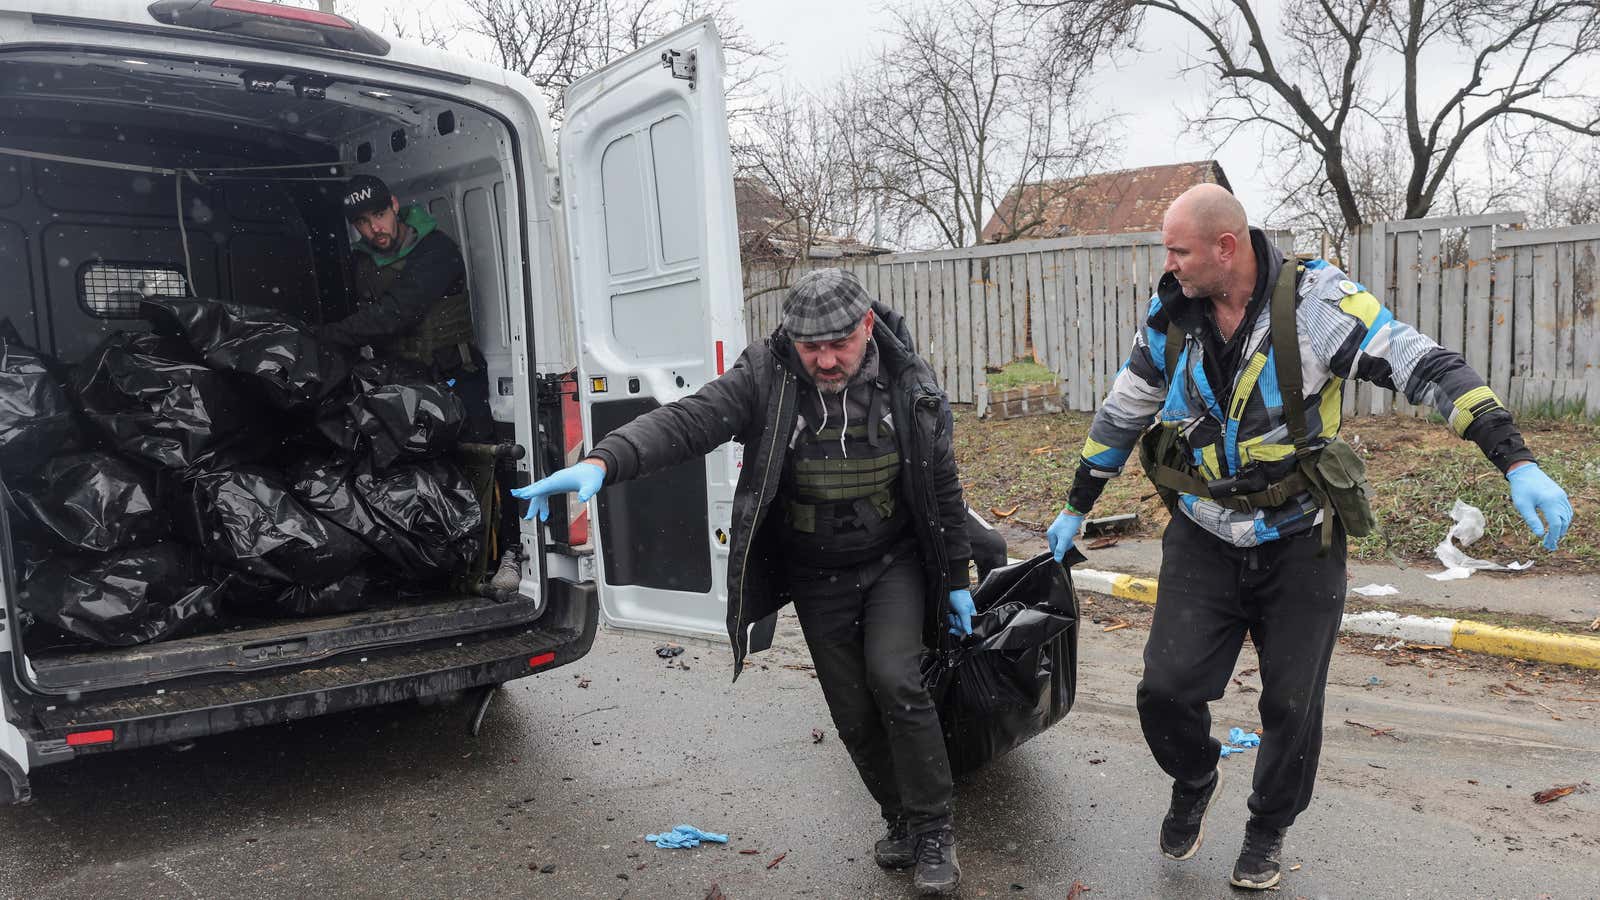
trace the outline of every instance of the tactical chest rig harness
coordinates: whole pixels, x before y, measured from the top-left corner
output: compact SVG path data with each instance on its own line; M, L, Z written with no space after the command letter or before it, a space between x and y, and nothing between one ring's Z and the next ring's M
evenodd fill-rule
M1269 483L1261 462L1253 462L1226 477L1207 481L1190 461L1177 423L1158 422L1147 429L1140 439L1140 461L1169 511L1176 515L1180 494L1194 495L1240 513L1275 508L1301 494L1309 493L1323 510L1322 541L1324 551L1331 545L1334 514L1338 516L1349 536L1360 537L1373 532L1376 523L1370 507L1364 465L1351 446L1336 435L1323 442L1308 432L1304 404L1301 361L1296 322L1296 284L1299 267L1293 259L1284 261L1270 299L1270 344L1283 405L1284 423L1293 445L1292 468L1279 480ZM1179 368L1187 335L1169 322L1164 357L1169 386ZM1230 402L1231 418L1238 418L1255 387L1241 385Z
M464 277L452 285L445 296L431 305L423 319L416 327L386 343L384 349L388 354L416 362L438 373L475 372L478 367L471 348L475 338L470 303ZM363 264L372 266L374 271L369 273L374 280L373 300L387 292L405 268L409 258L403 256L381 267L369 257Z
M870 385L871 395L866 422L827 424L813 430L803 422L784 474L783 491L787 537L790 545L816 563L833 567L855 565L874 557L907 529L909 519L897 498L901 459L894 429L884 419L884 384L880 381ZM848 400L840 405L848 413Z

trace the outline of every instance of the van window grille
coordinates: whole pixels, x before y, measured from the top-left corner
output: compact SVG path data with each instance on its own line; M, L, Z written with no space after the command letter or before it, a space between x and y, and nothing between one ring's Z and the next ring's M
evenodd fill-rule
M139 304L144 298L162 296L187 296L185 274L177 267L141 263L113 263L96 261L86 264L79 272L79 298L85 309L95 316L107 318L140 318Z

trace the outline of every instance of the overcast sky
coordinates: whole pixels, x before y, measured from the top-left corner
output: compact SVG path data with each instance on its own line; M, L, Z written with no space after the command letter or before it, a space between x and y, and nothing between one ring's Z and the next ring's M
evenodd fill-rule
M1117 131L1122 152L1114 168L1126 168L1211 158L1217 158L1255 222L1273 207L1273 190L1264 177L1275 170L1263 156L1261 131L1249 132L1216 149L1200 137L1183 134L1184 115L1203 109L1208 79L1203 72L1184 76L1181 65L1200 48L1191 29L1173 16L1152 14L1141 37L1145 52L1103 62L1092 96L1103 111L1120 115ZM886 40L882 29L890 18L883 3L846 0L730 0L732 9L755 41L778 45L782 54L776 65L778 77L818 90L825 88L853 64L870 56ZM463 0L340 0L341 7L369 26L382 26L385 7L422 11L438 20L465 22L469 17ZM1276 9L1270 3L1260 4L1268 32L1275 28ZM469 47L476 43L464 34L459 43ZM1591 74L1600 69L1599 62L1586 67ZM316 0L298 0L304 5L314 5ZM1453 79L1436 79L1441 86Z

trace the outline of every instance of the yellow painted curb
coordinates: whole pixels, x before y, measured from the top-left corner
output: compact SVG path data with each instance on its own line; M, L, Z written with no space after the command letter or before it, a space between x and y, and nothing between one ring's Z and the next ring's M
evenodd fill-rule
M1465 620L1457 620L1452 644L1456 648L1469 651L1550 663L1557 663L1592 669L1600 669L1600 638L1567 633L1552 633L1516 628L1509 628Z
M1151 579L1142 578L1126 575L1118 575L1113 579L1112 592L1113 596L1120 598L1153 605L1156 601L1158 581Z

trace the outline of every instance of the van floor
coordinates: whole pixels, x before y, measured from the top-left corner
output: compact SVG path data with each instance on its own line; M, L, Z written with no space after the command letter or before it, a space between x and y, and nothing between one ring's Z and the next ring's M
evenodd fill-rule
M47 691L98 690L149 684L161 680L213 673L241 673L288 665L296 665L350 652L512 626L535 620L540 606L529 600L500 603L487 598L461 594L443 594L424 602L396 602L357 612L311 618L266 620L207 634L129 647L47 647L27 654L37 687Z

